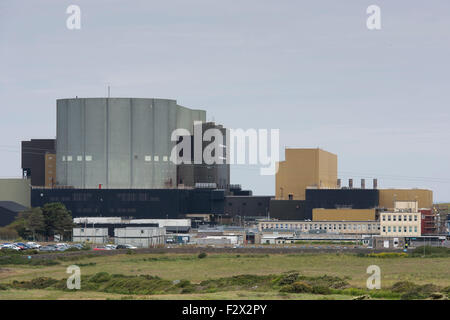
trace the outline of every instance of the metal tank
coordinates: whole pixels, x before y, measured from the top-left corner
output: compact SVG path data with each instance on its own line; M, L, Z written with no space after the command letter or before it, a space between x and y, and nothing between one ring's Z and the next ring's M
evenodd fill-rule
M171 142L171 133L178 128L183 128L192 132L194 121L206 121L206 111L189 109L178 105L175 100L163 99L123 98L75 98L57 100L57 120L56 173L57 185L79 188L137 189L164 188L176 187L176 165L170 161L170 155L175 142Z

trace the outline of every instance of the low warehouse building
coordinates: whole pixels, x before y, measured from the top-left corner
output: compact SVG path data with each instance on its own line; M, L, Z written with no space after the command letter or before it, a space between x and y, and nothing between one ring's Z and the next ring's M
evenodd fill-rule
M97 244L104 244L108 242L108 229L106 228L73 228L73 239L71 239L75 242L87 242Z
M165 228L153 227L126 227L124 228L117 228L114 230L115 236L115 244L120 245L128 244L133 245L140 248L151 247L165 244L165 240L166 232Z

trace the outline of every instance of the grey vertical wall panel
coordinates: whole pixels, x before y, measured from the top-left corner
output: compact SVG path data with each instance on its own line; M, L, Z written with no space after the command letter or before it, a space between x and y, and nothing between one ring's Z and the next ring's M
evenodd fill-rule
M193 110L177 105L176 100L158 99L124 98L77 98L57 100L57 185L70 186L80 188L98 188L99 184L104 188L163 188L176 185L176 167L170 160L171 151L175 143L171 141L171 133L177 128L185 128L192 132L193 121L206 121L206 112L202 110ZM72 156L72 162L62 161L63 157ZM145 161L145 156L151 156L151 161ZM78 161L78 156L82 156L82 161ZM159 161L154 161L156 155ZM88 156L91 161L86 161Z

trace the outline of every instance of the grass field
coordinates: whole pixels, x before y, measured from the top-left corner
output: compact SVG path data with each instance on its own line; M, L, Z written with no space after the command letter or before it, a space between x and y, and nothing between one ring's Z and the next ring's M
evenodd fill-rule
M433 284L442 287L450 287L450 258L384 258L361 257L351 254L273 254L269 255L259 254L209 254L206 258L200 259L194 254L120 254L112 256L90 257L77 257L70 261L60 260L58 265L48 266L6 265L0 266L0 284L7 284L15 281L28 281L41 277L50 277L54 279L65 279L69 276L66 272L67 265L80 265L82 276L92 276L100 272L130 276L146 275L157 276L165 280L188 280L194 285L206 280L230 277L238 275L277 275L295 271L302 275L310 277L328 275L345 279L352 288L365 288L368 275L365 271L369 265L378 265L381 269L382 289L387 288L400 281L410 281L420 285ZM199 293L177 293L142 295L129 295L91 291L64 291L52 289L19 289L11 288L7 290L0 290L0 299L164 299L348 299L353 296L346 294L335 294L327 295L300 293L287 293L269 289L266 291L242 289L229 289L222 291Z

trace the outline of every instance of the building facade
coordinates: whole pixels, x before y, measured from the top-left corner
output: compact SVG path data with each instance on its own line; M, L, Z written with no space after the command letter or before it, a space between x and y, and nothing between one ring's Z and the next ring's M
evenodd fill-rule
M276 175L276 199L281 200L306 200L305 190L309 187L319 188L337 188L337 155L331 153L318 148L316 149L285 149L285 160L278 163L278 171Z
M396 202L394 205L395 207L393 211L380 212L380 235L384 237L408 237L421 236L421 214L418 210L417 206L418 202L414 201L405 206L405 202Z
M175 100L130 98L74 98L76 99L57 99L56 185L78 188L133 189L172 188L177 186L176 165L170 159L171 153L177 141L172 141L172 134L175 129L185 129L192 133L194 121L206 121L206 111L189 109L178 105Z
M270 231L269 230L277 232L282 231L299 232L310 233L316 231L325 233L346 234L380 234L380 223L377 221L288 221L266 220L258 221L258 230L261 231Z
M56 142L54 139L32 139L29 141L21 141L21 165L24 178L30 178L32 186L44 186L47 184L46 175L46 154L55 154Z

